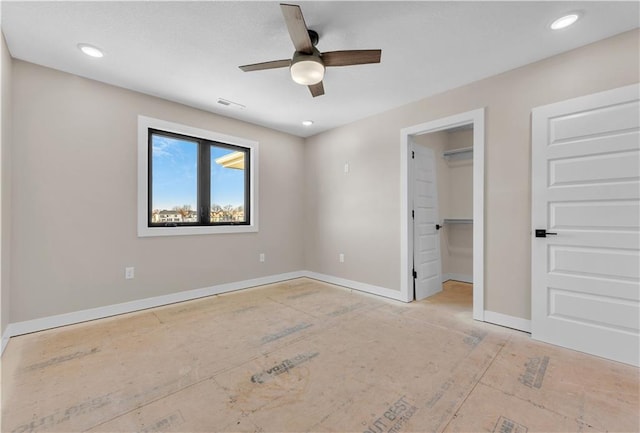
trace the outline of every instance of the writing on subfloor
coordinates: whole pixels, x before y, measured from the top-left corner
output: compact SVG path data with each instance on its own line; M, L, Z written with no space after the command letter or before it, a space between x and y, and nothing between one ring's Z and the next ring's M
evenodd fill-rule
M343 315L353 311L360 308L364 306L364 304L362 303L357 303L352 305L343 307L327 314L328 316L335 317Z
M179 410L169 415L155 421L140 431L142 433L162 432L179 425L184 423L184 418Z
M297 299L308 296L313 295L318 293L318 292L314 290L315 291L309 291L303 292L296 294L288 296L287 295L287 299L291 299L292 300Z
M486 337L487 333L486 331L472 330L464 339L463 341L470 346L473 347L477 346L482 340Z
M72 354L56 357L50 359L39 363L30 365L31 366L26 367L26 370L33 370L47 367L71 360L76 359L99 352L99 348L93 348L89 351L79 351Z
M494 429L492 433L527 433L528 428L522 425L517 423L514 421L503 416L501 416L498 420Z
M292 334L294 333L312 326L312 324L306 323L301 323L297 325L289 328L288 328L276 333L264 336L262 339L262 343L266 343L274 341Z
M433 408L437 402L441 399L450 387L455 383L454 379L450 377L440 387L432 397L427 403L427 408Z
M545 356L541 358L539 357L529 358L525 365L525 372L520 376L519 381L524 385L531 388L541 388L543 380L549 361L549 357Z
M401 429L417 411L417 407L406 400L406 396L403 396L395 402L379 417L369 423L363 433L398 433Z
M286 359L275 366L256 374L252 375L251 382L261 384L281 374L285 373L294 368L314 358L320 354L316 352L314 353L308 353L300 354L290 359Z
M22 424L11 431L13 433L30 433L49 428L54 425L60 424L67 421L73 417L89 413L101 408L112 402L110 394L106 394L69 407L63 410L58 410L51 414L35 419L29 423Z

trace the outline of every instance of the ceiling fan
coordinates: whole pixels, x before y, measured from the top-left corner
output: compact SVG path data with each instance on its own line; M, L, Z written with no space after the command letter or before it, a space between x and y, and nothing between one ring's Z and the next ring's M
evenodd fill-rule
M298 5L280 4L289 33L295 49L292 59L278 60L240 66L240 69L246 72L278 68L289 67L292 79L299 84L308 86L313 98L324 94L323 80L325 67L346 66L375 63L380 63L381 50L355 50L335 51L322 53L315 47L319 39L318 33L307 28L301 9Z

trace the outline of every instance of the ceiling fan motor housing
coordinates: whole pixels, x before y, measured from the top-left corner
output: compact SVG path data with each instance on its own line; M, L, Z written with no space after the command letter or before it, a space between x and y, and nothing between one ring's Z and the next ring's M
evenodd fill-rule
M303 85L313 85L321 82L324 76L325 67L319 51L314 47L313 54L308 54L297 51L294 54L291 63L290 70L292 79L297 83Z
M316 46L319 40L319 35L316 31L309 29L307 31L310 39L313 46L314 47Z

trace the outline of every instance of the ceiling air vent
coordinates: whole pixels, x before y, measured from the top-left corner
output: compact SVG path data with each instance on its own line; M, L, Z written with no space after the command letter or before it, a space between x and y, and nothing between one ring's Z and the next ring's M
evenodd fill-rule
M222 98L218 98L217 103L226 107L238 109L242 109L241 110L246 108L244 105L227 100Z

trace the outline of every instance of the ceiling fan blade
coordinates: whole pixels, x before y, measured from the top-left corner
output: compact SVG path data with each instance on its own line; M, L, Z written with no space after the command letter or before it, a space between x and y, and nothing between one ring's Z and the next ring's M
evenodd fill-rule
M309 85L308 87L313 97L324 95L324 89L322 81L318 83L313 85Z
M280 4L283 15L292 41L296 51L308 54L313 53L313 47L312 42L309 36L308 30L303 17L301 9L298 5Z
M286 59L284 60L279 60L260 63L239 66L240 70L241 69L245 72L261 70L289 67L292 60Z
M380 63L381 55L381 49L375 50L355 50L335 51L322 53L322 58L323 62L326 67L333 66L345 66L375 63Z

